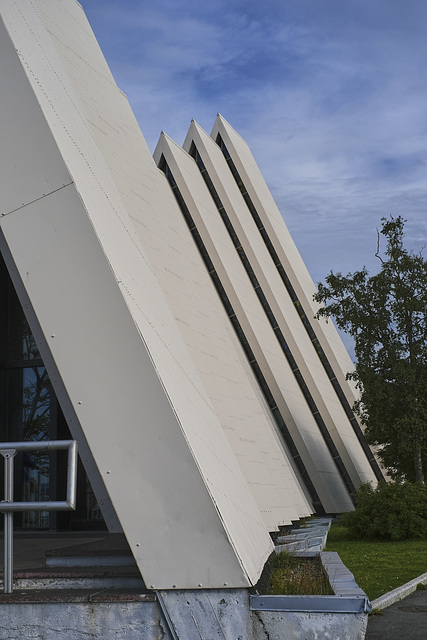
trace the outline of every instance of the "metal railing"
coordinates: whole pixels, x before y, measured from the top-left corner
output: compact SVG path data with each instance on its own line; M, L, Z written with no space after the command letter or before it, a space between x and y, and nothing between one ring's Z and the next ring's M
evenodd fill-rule
M77 457L77 442L72 440L41 441L7 442L0 443L0 454L4 459L4 498L0 503L0 512L4 512L4 594L12 593L13 587L13 512L18 511L59 511L74 510L76 501ZM44 451L63 450L68 449L67 478L67 486L66 501L14 501L13 491L14 477L14 458L19 451Z

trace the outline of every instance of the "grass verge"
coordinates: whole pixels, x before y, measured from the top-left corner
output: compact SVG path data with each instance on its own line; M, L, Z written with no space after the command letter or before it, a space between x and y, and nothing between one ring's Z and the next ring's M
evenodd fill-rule
M357 583L365 592L371 601L384 594L427 572L427 540L405 540L401 541L373 540L356 540L351 538L348 529L338 523L334 523L329 532L325 551L337 551L342 561L353 574Z

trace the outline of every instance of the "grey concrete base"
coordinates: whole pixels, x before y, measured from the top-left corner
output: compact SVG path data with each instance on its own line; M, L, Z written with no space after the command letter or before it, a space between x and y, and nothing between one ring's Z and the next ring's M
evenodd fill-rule
M373 609L381 610L403 599L416 590L418 584L427 585L427 572L399 587L383 595L371 602Z
M256 614L262 626L265 636L269 640L364 640L367 626L367 614L340 614L289 612L257 611Z
M0 640L19 640L32 638L42 640L120 640L172 640L162 627L156 602L62 603L45 603L8 604L0 607Z
M254 631L252 621L253 613L249 609L249 592L245 589L225 589L213 590L178 590L157 592L160 607L164 610L175 635L180 640L202 640L206 639L231 640L268 640L268 635Z
M273 608L269 610L265 602L257 608L252 595L245 589L145 591L141 579L133 574L130 567L93 568L89 570L70 567L22 570L15 575L16 594L0 595L0 640L19 640L26 638L45 640L171 640L320 640L364 640L369 602L337 555L323 552L321 557L336 595L319 597L273 596L260 597L275 600ZM303 540L314 542L317 537L317 527L313 527L312 536ZM49 555L65 558L68 554L63 550ZM286 599L292 601L291 605L281 602Z
M227 640L325 640L364 640L367 622L367 614L259 611L249 611L249 596L245 589L230 590L170 591L159 594L163 601L162 605L157 601L143 602L92 601L78 602L51 601L31 602L11 602L0 605L0 640L20 640L24 638L36 638L46 640L145 640L199 640L203 638ZM163 606L169 619L165 620Z

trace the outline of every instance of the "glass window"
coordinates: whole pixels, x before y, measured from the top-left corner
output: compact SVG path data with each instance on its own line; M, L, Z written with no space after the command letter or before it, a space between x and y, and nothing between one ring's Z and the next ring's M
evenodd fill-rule
M50 382L48 374L2 258L0 253L0 441L18 442L24 440L70 439L71 435ZM66 494L66 452L35 452L19 452L15 457L14 498L18 501L38 501L63 500ZM15 526L30 529L58 528L63 529L106 529L100 510L80 459L77 477L78 482L76 512L40 512L36 511L16 512L14 520ZM3 497L3 465L0 459L0 501Z

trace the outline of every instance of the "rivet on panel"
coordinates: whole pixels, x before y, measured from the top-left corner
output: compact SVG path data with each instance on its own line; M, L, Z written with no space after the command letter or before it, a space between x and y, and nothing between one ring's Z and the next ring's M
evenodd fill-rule
M82 403L82 401L78 401L78 404L81 405Z
M174 584L173 583L172 588L176 588L176 585Z
M106 473L109 474L110 474L110 471L108 469Z
M200 584L197 586L202 587L203 586L202 583L198 583Z
M140 547L140 543L136 543L136 547Z

